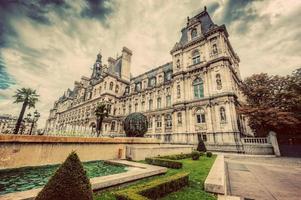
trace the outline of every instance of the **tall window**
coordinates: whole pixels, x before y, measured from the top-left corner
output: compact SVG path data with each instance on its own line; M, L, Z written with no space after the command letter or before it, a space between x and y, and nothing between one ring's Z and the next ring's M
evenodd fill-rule
M195 28L191 30L191 37L192 39L196 37L197 35L197 30Z
M181 125L182 123L182 113L180 112L177 113L178 125Z
M133 112L132 111L132 109L130 108L132 108L130 104L129 106L129 113Z
M197 109L196 116L196 120L198 124L205 123L206 122L205 115L205 111L203 109L199 109L198 111Z
M171 114L167 114L165 118L165 124L166 128L171 128L172 126L172 118Z
M222 87L221 77L220 74L216 74L216 80L217 88L219 91Z
M149 117L148 120L148 128L152 128L153 122L152 121L152 117Z
M111 124L111 131L115 131L116 122L114 120Z
M145 108L145 104L144 100L141 104L141 110L143 113Z
M226 122L226 114L225 109L226 108L222 107L220 109L220 118L221 122Z
M135 106L135 112L139 111L138 110L138 103L136 103Z
M149 110L152 110L153 104L153 100L149 100Z
M149 79L149 85L150 87L154 87L156 84L156 77L152 77L154 78Z
M194 50L196 51L193 51L192 56L192 60L193 64L201 63L200 62L200 55L198 50Z
M169 71L165 73L165 81L170 81L172 77L172 73L173 72Z
M135 85L135 89L138 93L141 89L141 82L140 82Z
M203 82L201 78L198 78L193 81L194 95L195 98L200 98L204 97L203 86Z
M113 90L113 82L110 82L110 88L108 89Z
M177 98L181 98L181 89L180 85L177 85Z
M162 127L162 120L160 115L159 115L157 116L156 117L156 127L158 128Z
M172 96L168 95L166 97L166 107L170 107L171 105L171 97Z
M213 54L217 54L218 53L217 44L213 44L212 46L212 50Z
M179 70L180 66L180 60L178 59L176 63L176 66Z
M118 93L119 91L119 86L117 84L115 87L115 93Z
M159 98L161 97L157 98L157 109L160 109L161 107L161 98Z
M105 82L104 85L104 90L106 90L107 82Z

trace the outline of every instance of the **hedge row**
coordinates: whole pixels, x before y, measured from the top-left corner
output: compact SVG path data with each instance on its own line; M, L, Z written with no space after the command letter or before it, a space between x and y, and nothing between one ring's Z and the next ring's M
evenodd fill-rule
M158 199L168 194L176 191L182 188L183 187L188 185L189 175L189 173L179 173L172 176L165 177L161 178L145 183L135 186L131 187L127 189L116 192L114 194L117 200L141 200Z
M189 158L193 157L192 156L192 154L190 153L186 154L182 154L172 155L166 156L162 156L159 158L163 158L173 160L179 160Z
M160 166L170 168L178 169L182 168L182 163L177 161L163 158L155 157L153 158L145 158L145 160L148 164Z

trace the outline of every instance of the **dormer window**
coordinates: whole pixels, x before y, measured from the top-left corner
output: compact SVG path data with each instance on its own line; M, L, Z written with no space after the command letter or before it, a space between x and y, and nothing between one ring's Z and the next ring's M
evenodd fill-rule
M176 63L176 66L179 70L180 66L180 60L178 59Z
M156 84L156 77L154 77L149 80L149 85L150 87L154 87Z
M193 38L197 37L197 30L198 29L194 28L191 30L191 39L195 39Z
M172 77L172 73L173 72L169 71L165 73L165 81L170 81Z
M138 92L141 90L141 82L137 83L136 84L135 88L137 93Z
M193 64L201 63L200 62L200 55L198 50L194 50L196 51L193 51L192 56L192 60Z
M212 49L213 54L217 54L218 53L217 44L213 44Z

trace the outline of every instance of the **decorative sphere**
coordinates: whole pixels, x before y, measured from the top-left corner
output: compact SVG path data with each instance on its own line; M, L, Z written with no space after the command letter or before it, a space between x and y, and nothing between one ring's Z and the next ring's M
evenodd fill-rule
M148 124L147 117L141 113L132 113L125 118L124 123L124 130L126 134L127 137L143 137L145 133L146 133L148 128Z

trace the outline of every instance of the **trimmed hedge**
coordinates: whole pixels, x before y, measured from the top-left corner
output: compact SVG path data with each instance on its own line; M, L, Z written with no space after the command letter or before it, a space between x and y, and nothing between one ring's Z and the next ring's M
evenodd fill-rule
M161 178L145 183L135 186L131 187L127 189L116 192L114 194L117 200L141 200L158 199L168 194L176 191L188 185L189 179L189 173L179 173L172 176L165 177Z
M169 168L178 169L182 168L182 163L177 161L172 160L158 157L154 157L156 158L145 158L145 161L149 164L165 167Z
M208 157L212 157L212 152L206 152L206 156Z
M192 155L192 160L199 160L200 154L198 151L194 151L190 154Z
M166 156L162 156L159 158L163 158L171 160L179 160L189 158L193 157L192 156L192 154L190 153L188 154L179 154Z

